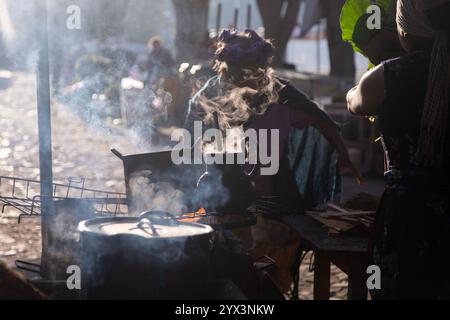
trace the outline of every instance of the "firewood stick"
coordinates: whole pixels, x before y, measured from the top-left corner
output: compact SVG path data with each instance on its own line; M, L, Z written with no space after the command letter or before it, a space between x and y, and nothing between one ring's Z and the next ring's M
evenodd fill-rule
M344 209L344 208L341 207L332 203L327 203L327 206L332 209L336 210L336 211L344 213L348 213L349 211Z
M332 217L337 216L335 217L344 216L371 216L375 214L375 212L373 211L358 211L343 213L345 212L320 212L308 211L305 213L313 215L317 215L321 217Z

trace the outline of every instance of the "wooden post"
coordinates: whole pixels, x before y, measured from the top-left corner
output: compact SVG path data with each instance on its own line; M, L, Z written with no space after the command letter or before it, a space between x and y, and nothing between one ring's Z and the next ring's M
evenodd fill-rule
M317 74L320 74L321 72L321 21L320 19L317 25L316 45L316 56L317 70Z
M313 283L314 290L313 295L315 300L329 300L330 296L330 271L331 263L329 259L325 253L320 252L316 251L314 259L314 285Z
M223 3L219 2L217 7L216 24L216 31L217 35L219 35L221 27L222 8L222 4Z
M252 25L252 5L250 4L248 4L247 9L247 16L246 27L247 29L251 29Z
M235 8L234 11L234 27L237 31L238 30L239 16L239 8Z
M366 283L367 275L364 268L361 268L362 265L359 261L352 264L351 269L348 275L348 291L347 296L348 300L367 300L368 292L367 284Z

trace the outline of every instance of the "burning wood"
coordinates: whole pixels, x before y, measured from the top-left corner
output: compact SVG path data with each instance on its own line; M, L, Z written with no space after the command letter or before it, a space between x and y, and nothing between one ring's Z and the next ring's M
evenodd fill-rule
M202 208L201 208L195 212L191 213L183 214L180 218L179 220L183 222L198 222L202 219L207 215L207 213L206 209Z

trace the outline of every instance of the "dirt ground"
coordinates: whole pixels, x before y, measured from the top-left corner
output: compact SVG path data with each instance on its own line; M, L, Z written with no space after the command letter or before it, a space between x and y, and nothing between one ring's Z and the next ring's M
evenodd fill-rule
M53 163L54 181L65 183L68 177L86 177L86 186L112 191L124 192L122 162L109 152L112 145L122 151L128 147L126 136L118 131L113 134L107 129L98 129L95 124L89 125L70 114L64 105L54 104L52 108L53 118ZM12 87L0 92L0 176L39 179L36 97L35 76L32 74L16 73ZM0 259L12 267L16 259L35 261L40 258L40 219L35 217L24 218L20 224L17 223L18 210L8 207L0 217ZM370 180L361 188L357 187L352 179L345 177L344 182L344 199L354 194L363 191L378 195L382 190L382 181ZM346 299L347 276L333 265L331 273L331 299ZM311 258L310 254L304 261L301 267L300 299L312 299L313 272L309 271ZM12 188L7 179L2 179L0 186L0 196L10 196ZM38 190L33 188L32 193L38 194Z

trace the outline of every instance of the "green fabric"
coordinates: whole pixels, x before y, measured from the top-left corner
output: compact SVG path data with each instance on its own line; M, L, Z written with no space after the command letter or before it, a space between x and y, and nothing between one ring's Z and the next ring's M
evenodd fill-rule
M355 51L359 52L364 55L363 47L367 45L370 41L380 30L369 30L367 27L367 19L371 16L367 12L367 8L372 5L378 5L381 9L381 29L395 29L395 10L396 0L347 0L342 9L340 20L343 40L351 43Z

